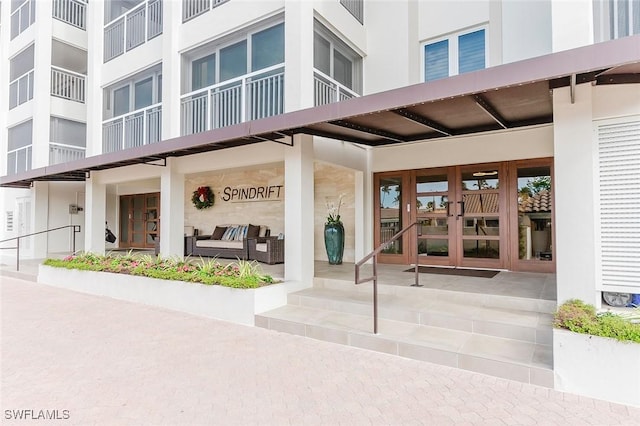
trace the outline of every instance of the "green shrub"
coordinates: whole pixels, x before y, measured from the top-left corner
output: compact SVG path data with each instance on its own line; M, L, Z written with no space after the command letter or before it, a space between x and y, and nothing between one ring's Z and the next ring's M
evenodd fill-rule
M79 270L100 271L135 275L168 280L175 280L236 288L257 288L275 282L271 276L263 274L258 263L239 260L230 264L222 264L215 259L205 260L201 258L199 262L191 262L189 258L185 259L177 257L165 259L148 255L135 255L131 251L123 255L109 254L105 256L88 253L83 253L61 259L45 259L44 264L48 266Z
M606 312L597 314L594 307L576 299L563 303L558 309L554 318L554 327L568 330L579 333L611 338L621 341L630 341L640 343L640 324L634 321L640 312L636 307L638 313L629 315L621 315L611 312Z

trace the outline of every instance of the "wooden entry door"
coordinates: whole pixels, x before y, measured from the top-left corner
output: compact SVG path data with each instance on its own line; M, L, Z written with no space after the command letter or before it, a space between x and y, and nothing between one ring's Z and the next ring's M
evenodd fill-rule
M159 236L160 222L159 224L160 210L160 193L149 193L145 194L124 195L120 197L120 248L153 248L155 245L155 241Z

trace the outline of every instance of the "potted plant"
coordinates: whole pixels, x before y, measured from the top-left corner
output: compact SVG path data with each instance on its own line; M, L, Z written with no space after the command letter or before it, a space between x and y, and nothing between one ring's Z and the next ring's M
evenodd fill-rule
M324 226L324 242L329 264L334 265L342 264L344 249L344 226L340 219L340 208L343 203L344 194L338 198L337 202L329 200L326 203L328 214L326 222Z

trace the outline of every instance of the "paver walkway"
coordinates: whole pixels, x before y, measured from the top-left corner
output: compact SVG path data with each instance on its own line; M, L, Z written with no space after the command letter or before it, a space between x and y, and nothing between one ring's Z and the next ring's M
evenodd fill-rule
M233 425L256 424L279 425L361 425L376 424L407 425L488 424L601 425L640 424L640 409L584 398L547 389L450 368L266 330L227 323L141 305L81 294L0 275L1 289L1 407L3 424L116 425ZM45 421L16 421L12 416L33 409L31 416L38 416L41 410L56 410L59 417L69 416L67 420Z

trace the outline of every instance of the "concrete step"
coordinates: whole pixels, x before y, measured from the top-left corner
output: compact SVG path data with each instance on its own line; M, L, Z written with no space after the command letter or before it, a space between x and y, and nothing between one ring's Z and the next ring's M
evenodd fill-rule
M479 300L462 303L442 297L433 297L433 293L425 294L422 289L413 288L410 292L382 293L378 295L378 312L379 318L394 320L415 324L432 326L529 342L550 345L552 344L552 326L553 316L547 313L479 305ZM358 290L352 285L339 288L314 287L293 293L288 296L288 304L361 315L372 315L372 294Z
M390 285L378 285L378 334L373 334L372 283L356 286L350 281L322 278L315 278L314 287L288 294L288 305L256 315L256 325L264 328L435 363L552 388L554 384L552 361L552 313L556 302L515 297Z

